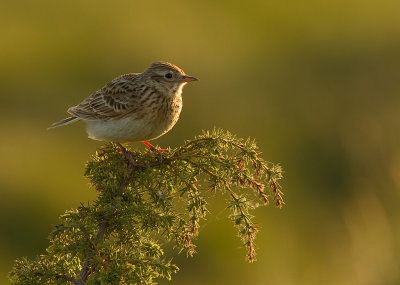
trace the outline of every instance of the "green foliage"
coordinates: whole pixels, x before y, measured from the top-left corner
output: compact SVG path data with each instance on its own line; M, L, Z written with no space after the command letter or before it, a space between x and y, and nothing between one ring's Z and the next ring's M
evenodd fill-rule
M9 277L14 284L155 284L155 278L170 278L179 269L163 256L164 254L160 245L162 241L173 241L179 251L185 251L189 257L195 253L194 241L198 234L201 220L208 214L205 192L209 191L229 196L228 208L232 211L230 216L247 251L247 259L252 263L255 259L254 239L258 230L249 212L257 206L268 204L270 195L279 208L283 205L282 195L278 181L282 176L280 167L264 161L260 158L255 142L249 139L242 140L227 132L217 130L212 132L205 132L192 140L186 142L180 147L164 153L149 150L144 152L128 151L116 144L107 144L96 153L87 164L86 175L98 192L98 198L90 204L83 205L62 215L61 222L50 235L50 244L46 253L32 261L24 258L17 260Z

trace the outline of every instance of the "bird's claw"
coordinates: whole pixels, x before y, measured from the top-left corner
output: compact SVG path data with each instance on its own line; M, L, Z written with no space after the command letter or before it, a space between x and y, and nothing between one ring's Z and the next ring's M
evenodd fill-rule
M133 157L131 152L129 151L119 143L118 144L118 145L120 148L122 154L122 158L126 160L128 162L129 166L136 167L134 166L138 166L138 165L136 161Z

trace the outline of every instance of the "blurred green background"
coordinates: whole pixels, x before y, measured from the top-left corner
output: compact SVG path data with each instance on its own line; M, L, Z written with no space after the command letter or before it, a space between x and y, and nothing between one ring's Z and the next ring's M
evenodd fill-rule
M51 123L65 117L65 111L118 75L130 72L141 72L152 62L160 60L170 61L202 81L185 86L183 113L172 131L155 142L164 147L177 145L206 129L221 127L244 137L256 137L265 159L283 164L285 172L284 187L286 206L281 210L271 207L258 209L256 213L261 230L258 236L258 261L252 265L245 262L245 252L224 210L216 206L198 240L198 254L191 260L182 255L174 259L181 269L170 284L365 284L400 284L400 20L399 0L271 1L238 1L2 1L0 5L0 130L0 284L9 284L6 277L16 257L39 255L47 246L47 236L58 216L68 209L95 197L83 175L85 162L101 143L87 139L83 125L79 123L50 131L45 130Z

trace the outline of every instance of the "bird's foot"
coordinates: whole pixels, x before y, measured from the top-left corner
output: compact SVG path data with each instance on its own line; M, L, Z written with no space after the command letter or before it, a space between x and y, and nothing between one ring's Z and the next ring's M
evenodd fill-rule
M142 141L142 143L143 143L152 151L160 153L166 152L170 152L169 151L168 149L163 149L154 147L153 145L146 141Z
M162 163L163 163L163 157L162 153L167 153L170 151L167 149L163 149L154 147L153 145L146 141L142 141L142 143L144 143L150 150L151 151L157 153L158 153L159 157L159 162Z
M135 159L133 158L132 154L133 153L129 151L119 143L116 144L120 147L120 149L122 154L122 158L126 160L130 166L134 167L138 165Z

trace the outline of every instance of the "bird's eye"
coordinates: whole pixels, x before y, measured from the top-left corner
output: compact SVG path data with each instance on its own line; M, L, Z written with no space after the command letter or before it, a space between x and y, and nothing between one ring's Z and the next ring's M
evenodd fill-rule
M172 74L170 73L166 73L165 76L166 78L171 79L172 78Z

